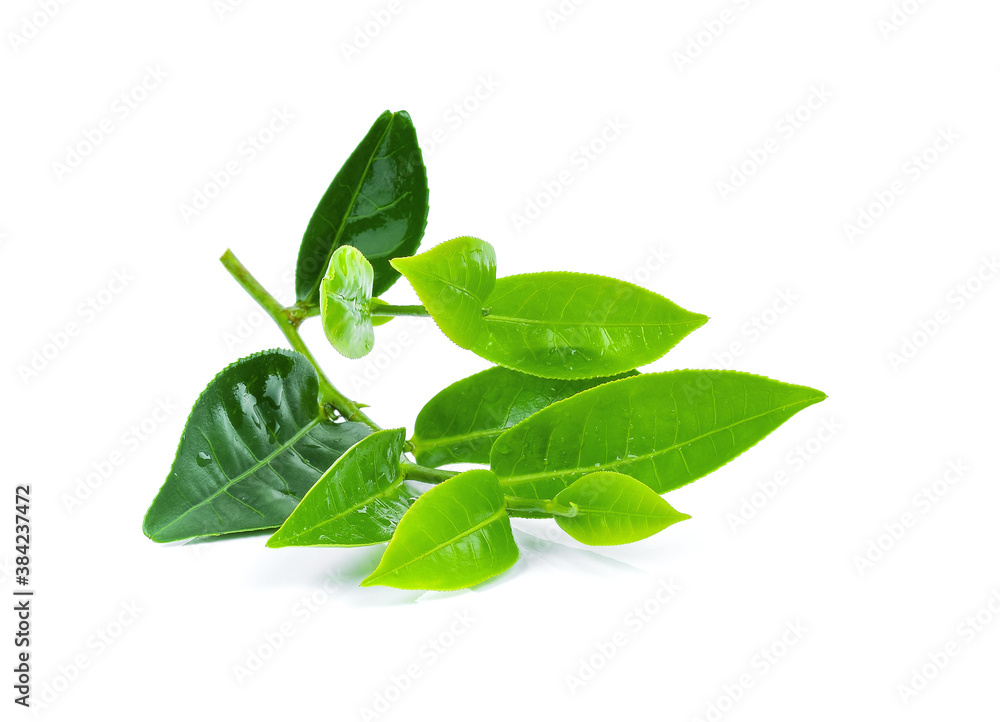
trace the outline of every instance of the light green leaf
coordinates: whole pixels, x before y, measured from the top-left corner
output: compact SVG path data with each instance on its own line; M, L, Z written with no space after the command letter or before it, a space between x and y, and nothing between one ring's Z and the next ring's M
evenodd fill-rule
M399 277L390 264L392 258L411 255L417 250L423 236L428 214L428 191L426 173L413 123L405 111L394 113L387 111L380 116L337 174L319 203L307 227L300 247L296 270L296 295L301 303L310 304L318 302L321 280L326 272L332 253L343 245L355 246L368 258L374 269L373 295L382 295Z
M383 585L403 589L448 590L462 589L477 584L510 568L520 557L505 508L505 501L496 478L489 470L479 469L462 473L432 488L419 497L400 521L377 569L362 582L362 586Z
M413 496L405 487L400 463L405 441L405 429L376 431L359 441L340 457L309 491L281 527L267 542L267 547L304 546L348 547L368 545L389 541L397 524L410 505Z
M333 347L345 357L355 359L367 355L374 347L374 333L370 307L374 273L371 265L360 251L350 246L342 246L332 254L328 270L322 282L320 295L321 315L325 335Z
M607 277L565 272L527 274L495 279L495 256L490 245L468 237L444 243L420 255L393 261L414 288L432 318L453 342L498 365L546 378L577 379L617 375L660 358L688 334L705 323L708 317L687 311L659 295L635 285Z
M574 380L547 379L500 367L494 367L456 382L440 392L425 405L416 419L412 441L417 461L421 464L435 467L458 462L488 464L492 444L501 433L545 407L587 389L621 377Z
M543 377L572 379L614 375L654 362L709 319L705 316L689 312L657 294L635 285L603 276L553 271L499 278L486 303L487 312L483 319L487 330L470 350L494 363Z
M216 376L197 400L186 424L170 473L146 514L142 531L154 541L161 542L279 527L321 475L350 447L370 432L365 425L351 422L333 423L327 419L318 403L318 376L309 362L295 351L275 350L251 355L232 364Z
M683 370L639 375L599 386L547 407L500 435L491 450L491 465L507 495L549 500L584 474L600 470L616 471L636 478L660 494L697 480L744 452L799 411L826 398L823 392L741 372Z
M629 476L614 472L595 472L582 477L556 495L554 501L559 504L576 507L577 513L573 517L557 516L556 523L576 540L589 545L602 546L631 543L649 537L678 522L691 517L679 512L647 486Z
M426 309L447 337L463 348L472 348L484 332L483 313L486 298L490 295L496 280L496 263L494 250L490 244L471 237L461 237L440 244L416 256L394 259L391 264L407 278Z

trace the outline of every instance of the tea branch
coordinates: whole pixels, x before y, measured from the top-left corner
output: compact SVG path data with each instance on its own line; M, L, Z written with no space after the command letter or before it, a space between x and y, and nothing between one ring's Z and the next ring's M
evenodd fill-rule
M220 259L221 263L246 292L259 304L278 326L294 350L306 357L317 373L322 402L331 406L346 420L360 422L376 431L382 429L361 410L361 405L350 399L333 386L306 345L297 329L306 316L302 314L300 306L285 307L267 291L228 248Z

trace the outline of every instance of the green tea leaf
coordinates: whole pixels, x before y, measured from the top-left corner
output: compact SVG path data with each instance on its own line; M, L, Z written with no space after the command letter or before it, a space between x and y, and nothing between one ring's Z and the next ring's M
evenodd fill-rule
M554 501L564 505L573 505L578 509L575 517L556 516L556 523L576 540L589 545L602 546L631 543L651 536L671 525L691 517L677 511L648 486L626 475L614 472L595 472L582 477L557 494Z
M359 441L339 458L309 491L281 527L267 542L267 547L304 546L363 546L389 541L397 524L410 505L413 495L406 489L400 463L405 441L405 429L376 431Z
M374 272L373 294L381 295L398 279L398 273L389 265L392 258L411 255L418 248L424 232L428 210L428 191L426 173L414 127L407 112L386 112L380 116L332 181L307 226L299 252L296 273L296 291L299 302L314 303L318 301L320 282L327 270L332 253L342 245L356 246L372 264Z
M490 244L471 238L459 238L411 258L397 259L392 264L404 274L439 327L453 342L498 365L547 378L578 379L616 375L657 360L691 332L705 323L708 317L689 312L657 294L630 283L597 275L563 272L525 274L495 279L495 255Z
M412 441L419 464L435 467L458 462L488 464L492 444L502 432L551 404L585 390L621 377L574 380L547 379L500 367L494 367L456 382L440 392L425 405L416 419ZM635 370L625 376L636 375Z
M479 469L462 473L432 488L419 497L400 521L377 569L362 582L362 586L381 585L404 589L453 590L475 585L508 569L518 560L519 552L513 538L502 492L495 476L489 470Z
M487 312L483 319L487 332L469 349L494 363L543 377L570 379L615 375L655 361L708 320L706 316L689 312L655 293L626 282L595 275L553 271L499 278L486 303Z
M584 474L600 470L616 471L636 478L660 494L697 480L744 452L799 411L826 398L823 392L741 372L684 370L639 375L599 386L547 407L500 435L491 450L491 465L507 495L549 500Z
M483 313L485 301L494 287L496 279L496 261L493 246L473 237L461 237L440 244L425 252L409 258L395 258L391 264L404 275L413 287L424 306L441 329L453 342L466 349L472 348L484 332Z
M188 419L170 473L145 516L143 530L147 537L159 542L279 527L326 469L350 447L370 432L366 425L351 422L333 423L324 416L318 402L318 378L311 364L297 352L273 350L245 357L220 372L199 397Z
M367 355L374 347L374 332L370 308L373 279L373 270L371 265L360 251L350 246L342 246L332 254L328 271L322 282L320 298L322 324L327 338L333 347L344 356L354 359Z

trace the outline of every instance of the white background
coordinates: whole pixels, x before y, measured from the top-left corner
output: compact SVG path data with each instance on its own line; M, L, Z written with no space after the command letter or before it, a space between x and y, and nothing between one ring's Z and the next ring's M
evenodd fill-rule
M907 2L906 23L890 26L891 0L657 2L590 0L554 22L551 1L245 2L223 14L211 0L172 3L68 2L45 18L42 2L7 0L0 16L3 116L0 204L4 428L3 595L11 588L13 486L33 485L34 696L51 700L43 718L176 719L366 719L380 694L392 700L379 719L553 718L694 720L998 719L995 689L1000 663L1000 577L996 438L997 279L968 283L997 252L999 5L985 0ZM286 302L300 234L331 177L380 112L408 109L424 142L432 200L425 246L468 233L495 244L502 274L569 269L634 279L713 320L650 369L733 367L823 389L830 399L801 413L743 457L667 499L694 518L629 548L585 549L545 522L515 522L523 559L510 573L471 592L426 595L356 585L376 565L380 550L267 550L261 537L206 544L157 546L141 535L141 518L167 472L190 405L215 373L236 357L284 344L216 260L228 246ZM379 330L373 356L350 363L327 348L315 320L305 331L335 380L386 426L408 425L434 392L487 364L452 345L434 327L399 320ZM202 212L184 219L181 210L232 159L243 170ZM252 161L238 149L278 111L295 117ZM3 616L4 719L11 713L14 615ZM527 227L514 221L565 170L572 181ZM104 119L108 132L75 169L57 167ZM120 461L84 500L80 485L111 458ZM859 235L844 228L872 203L878 218ZM752 175L733 193L719 188L745 160ZM95 315L79 307L104 289L120 289ZM925 666L933 679L916 695L903 690ZM391 20L371 38L359 37L373 13ZM625 126L609 145L596 142L608 121ZM913 522L897 540L883 535L908 512ZM79 331L59 349L48 347L71 322ZM956 653L939 672L930 660L951 644ZM400 304L415 299L402 282L386 298ZM940 312L948 321L925 334L919 325ZM696 37L726 10L721 33ZM584 167L577 149L593 144L600 151ZM798 110L804 120L791 133L784 117ZM768 144L761 168L746 154ZM144 96L124 113L120 95ZM50 357L26 375L36 351ZM788 623L806 628L782 641Z

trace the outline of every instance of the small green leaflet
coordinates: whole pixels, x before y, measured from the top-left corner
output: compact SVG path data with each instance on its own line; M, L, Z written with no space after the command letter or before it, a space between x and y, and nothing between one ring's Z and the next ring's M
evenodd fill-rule
M620 280L595 275L565 272L533 273L495 279L495 255L490 244L470 238L458 238L411 258L396 259L392 264L406 277L437 324L453 342L499 365L546 378L577 379L616 375L657 360L687 335L708 321L704 315L691 313L653 292Z
M576 507L577 514L571 517L557 516L556 523L576 540L589 545L601 546L627 544L647 538L680 521L691 517L676 511L652 489L631 477L614 472L595 472L582 477L556 495L554 501L559 504Z
M428 190L426 173L414 127L408 113L386 111L376 121L335 177L317 207L307 227L300 247L296 270L296 294L300 302L310 304L318 302L320 282L327 270L332 253L342 245L356 246L372 264L374 273L373 295L380 296L398 279L398 274L389 263L392 258L411 255L417 250L423 236L428 212Z
M495 476L488 470L478 469L462 473L432 488L419 497L400 521L377 569L362 582L362 586L382 585L403 589L454 590L476 585L510 568L519 559L519 551L514 541L502 491Z
M472 349L485 330L483 320L485 300L493 290L496 280L496 261L493 246L473 237L460 237L440 244L423 253L411 257L394 259L391 264L407 278L426 309L446 336L463 348Z
M370 308L372 298L373 270L371 265L360 251L351 246L342 246L332 254L328 271L321 284L320 302L322 323L327 339L336 350L348 358L356 359L367 355L374 347L374 332Z
M405 429L376 431L362 439L337 460L310 490L282 526L267 542L267 547L304 546L348 547L369 545L389 541L397 524L411 504L413 496L405 487L400 462L405 440Z
M432 398L421 410L415 422L412 441L417 461L422 465L437 466L459 462L488 464L492 444L501 433L545 407L587 389L622 377L575 380L547 379L500 367L493 367L452 384Z
M599 386L547 407L503 433L491 450L491 468L498 475L506 495L549 500L578 478L593 471L616 471L637 478L660 495L703 477L747 450L799 411L826 398L822 392L742 372L684 370L639 375Z
M348 449L370 432L366 425L348 422L334 423L326 418L318 403L318 380L315 370L303 356L293 351L273 350L245 357L220 372L199 397L188 419L170 473L146 514L142 531L154 541L161 542L279 527L319 477Z

